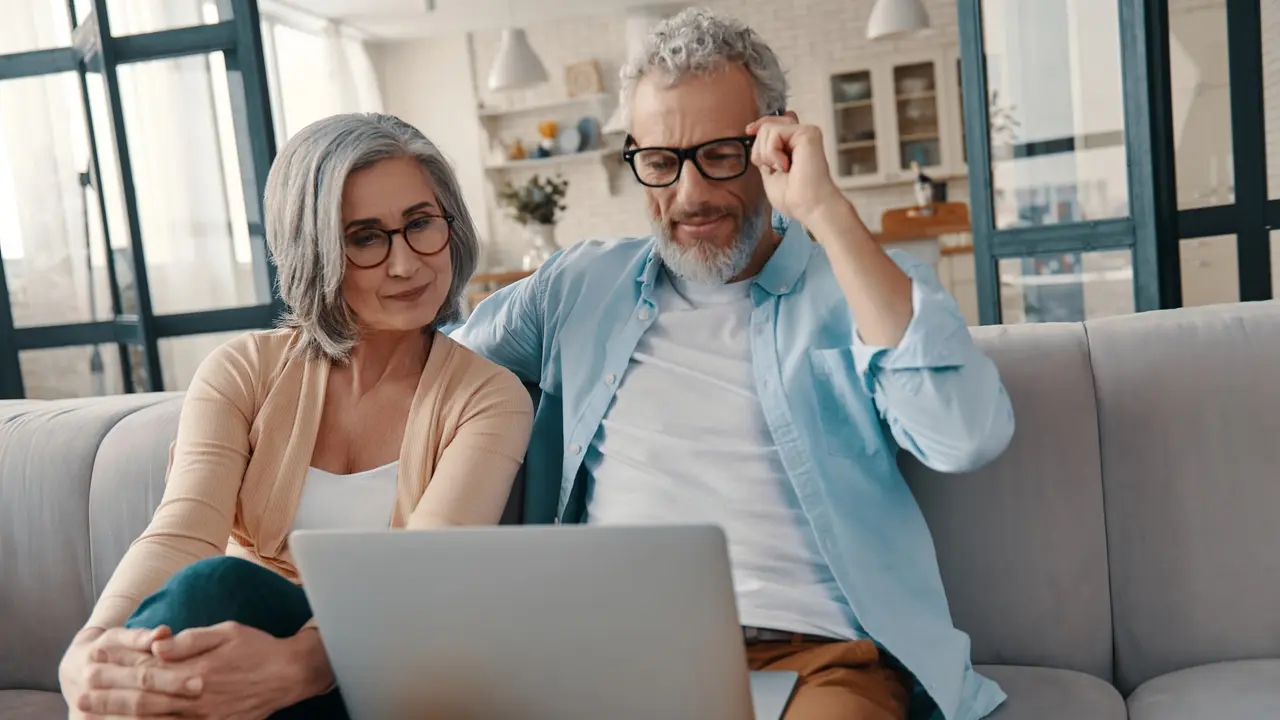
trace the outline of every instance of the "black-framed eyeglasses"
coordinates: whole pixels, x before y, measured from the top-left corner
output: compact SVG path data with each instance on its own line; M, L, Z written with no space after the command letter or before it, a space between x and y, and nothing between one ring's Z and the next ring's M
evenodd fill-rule
M730 180L744 175L750 166L750 149L756 137L750 136L732 137L713 140L688 148L658 147L637 148L633 137L628 134L624 147L623 158L631 167L635 176L640 183L649 187L667 187L678 181L686 161L692 161L696 169L707 179L721 181Z
M374 268L384 263L389 257L394 236L398 234L402 236L411 250L420 255L429 256L437 254L448 246L454 217L449 215L422 215L412 219L403 228L387 229L372 227L360 228L346 235L345 242L346 257L355 266L364 269Z

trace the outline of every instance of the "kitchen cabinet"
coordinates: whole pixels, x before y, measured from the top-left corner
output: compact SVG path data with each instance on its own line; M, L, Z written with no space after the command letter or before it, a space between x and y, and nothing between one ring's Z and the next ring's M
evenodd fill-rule
M964 159L961 101L958 65L959 49L949 46L927 51L870 58L863 66L830 71L827 96L829 104L827 138L831 167L842 188L854 189L914 181L912 164L917 161L926 173L938 180L967 175Z

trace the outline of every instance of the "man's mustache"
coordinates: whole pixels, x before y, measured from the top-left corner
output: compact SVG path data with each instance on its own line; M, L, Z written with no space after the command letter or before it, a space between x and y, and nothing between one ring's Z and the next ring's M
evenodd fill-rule
M728 206L716 206L704 205L696 208L676 210L670 213L668 217L668 223L697 222L711 220L726 216L736 217L737 213L735 208Z

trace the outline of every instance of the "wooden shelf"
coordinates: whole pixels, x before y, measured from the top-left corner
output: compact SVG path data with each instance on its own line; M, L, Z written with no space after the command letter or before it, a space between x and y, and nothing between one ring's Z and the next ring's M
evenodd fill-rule
M924 133L909 135L901 135L899 139L901 143L906 143L928 141L936 141L940 139L939 133L934 132L932 133Z
M860 108L866 107L867 108L873 107L873 99L865 99L861 100L847 101L834 103L833 107L837 110Z
M583 106L600 105L608 96L604 92L567 99L533 104L508 109L488 108L479 111L479 117L483 120L494 120L509 117L548 114Z
M869 140L864 140L845 142L839 143L837 147L839 151L866 149L871 149L876 147L876 142L873 138Z
M576 153L552 156L544 158L530 158L518 160L511 160L486 166L486 171L493 173L527 170L535 170L539 168L548 168L566 165L596 162L604 163L607 159L621 155L617 150L607 149L596 149Z
M925 92L901 94L896 97L899 102L908 101L934 99L937 94L935 90L923 91Z
M532 172L552 173L558 168L569 166L595 165L600 169L611 196L618 192L618 176L622 174L616 170L623 162L620 150L605 148L543 158L532 158L520 160L512 160L488 165L485 169L491 183L499 185L505 173Z
M502 287L534 274L532 270L507 270L494 272L480 273L476 274L471 280L471 284L497 284Z

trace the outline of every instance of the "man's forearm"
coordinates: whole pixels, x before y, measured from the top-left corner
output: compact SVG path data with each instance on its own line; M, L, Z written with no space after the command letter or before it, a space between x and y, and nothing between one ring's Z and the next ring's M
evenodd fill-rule
M872 346L895 347L904 335L913 315L911 280L875 241L851 204L840 195L823 204L805 224L806 229L825 249L837 280L857 323L858 332L863 342Z

